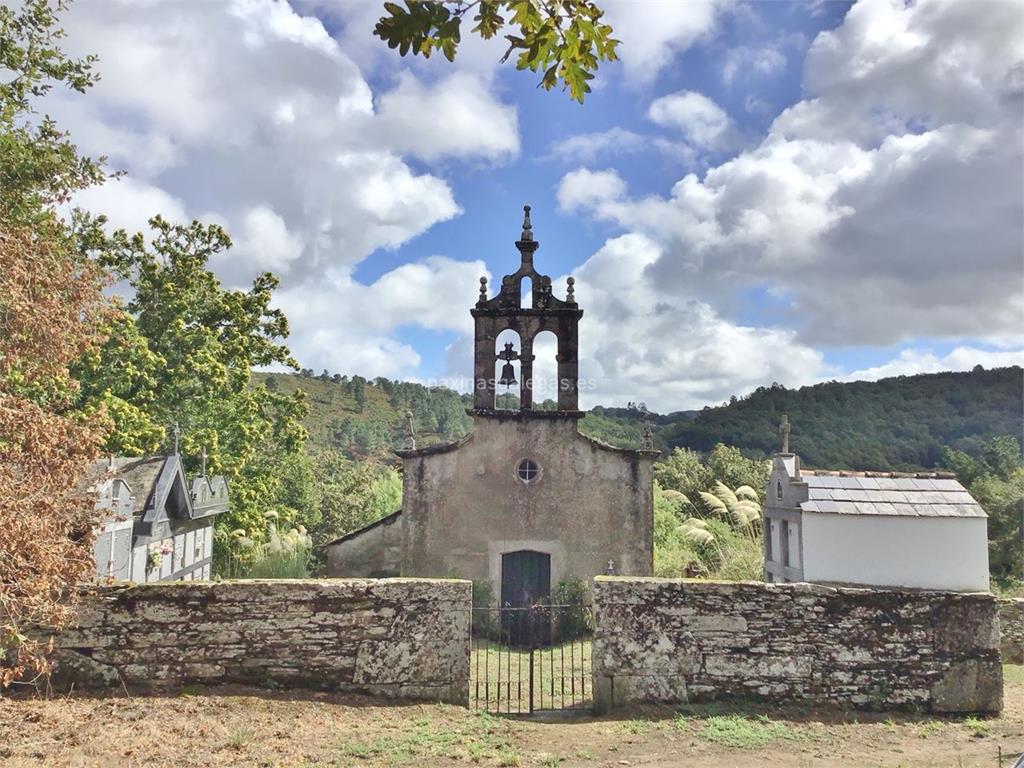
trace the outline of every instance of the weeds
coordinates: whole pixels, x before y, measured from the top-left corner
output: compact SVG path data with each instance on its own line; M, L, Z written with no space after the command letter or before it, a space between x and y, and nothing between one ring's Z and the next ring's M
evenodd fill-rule
M245 748L253 738L253 734L249 730L240 729L231 732L228 741L228 746L234 750L239 751Z
M964 719L963 724L971 733L972 737L979 738L983 737L989 733L991 729L991 725L988 721L972 716L970 716Z
M382 736L365 741L347 742L341 746L345 756L362 759L385 758L388 765L431 764L425 758L440 757L458 760L467 758L476 763L493 760L500 766L518 766L520 758L508 736L510 730L508 724L484 713L478 713L467 721L459 724L439 723L429 718L417 718L411 728L399 734Z
M807 740L808 736L793 726L772 720L763 716L749 718L742 715L720 715L708 717L704 723L704 727L699 734L705 740L722 745L743 748L757 748L778 740L802 741Z

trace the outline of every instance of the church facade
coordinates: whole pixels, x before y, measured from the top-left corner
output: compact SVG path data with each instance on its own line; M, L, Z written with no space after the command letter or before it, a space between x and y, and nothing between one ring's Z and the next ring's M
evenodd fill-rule
M532 258L540 245L534 238L527 206L522 234L516 245L521 257L518 271L505 276L496 295L489 297L486 280L481 277L480 298L471 312L475 321L473 431L455 443L417 448L411 432L405 449L397 452L403 462L403 505L400 511L328 545L328 573L333 576L395 575L429 577L457 576L490 583L496 600L503 605L526 605L545 597L561 579L589 579L596 574L651 575L653 568L653 463L658 454L648 446L639 450L616 448L579 433L578 328L583 312L575 300L572 277L565 298L553 296L550 277L536 271ZM534 409L534 342L539 334L550 332L557 341L557 407L553 410ZM498 386L512 382L519 383L519 408L497 408ZM517 333L519 343L498 344L498 337L507 330ZM524 299L523 284L528 279L530 288Z

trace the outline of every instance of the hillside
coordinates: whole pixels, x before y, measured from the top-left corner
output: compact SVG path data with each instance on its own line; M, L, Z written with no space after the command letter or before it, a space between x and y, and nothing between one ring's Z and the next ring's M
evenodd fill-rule
M792 424L791 444L809 466L858 469L883 468L928 468L936 465L946 444L973 454L982 441L997 435L1021 435L1024 374L1019 367L956 373L943 373L891 378L873 382L830 382L802 388L765 387L720 407L651 416L657 444L661 448L687 447L706 452L719 442L737 446L750 457L769 456L778 446L777 426L782 413L788 413ZM304 422L309 430L311 447L336 446L352 457L390 459L392 450L402 445L404 412L412 410L419 445L456 439L470 429L469 397L444 388L429 388L413 383L325 374L314 376L308 370L302 374L254 373L254 380L287 393L301 387L307 394L310 413ZM615 445L636 446L640 439L643 418L637 409L596 407L581 422L581 431Z
M792 424L791 447L808 466L856 469L887 468L931 468L939 462L943 445L974 454L982 441L1000 435L1021 436L1024 379L1021 367L985 370L978 366L973 371L903 376L871 382L829 382L793 390L776 385L763 388L723 406L703 409L694 420L669 425L659 434L667 447L684 446L705 452L719 442L739 446L749 457L769 456L779 445L777 427L782 413L788 413Z

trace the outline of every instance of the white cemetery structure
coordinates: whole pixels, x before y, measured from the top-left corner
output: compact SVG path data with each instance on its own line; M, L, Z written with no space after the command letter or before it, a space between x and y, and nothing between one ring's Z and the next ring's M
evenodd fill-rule
M802 469L799 456L789 451L789 423L784 415L781 427L783 451L773 457L764 506L764 577L769 582L809 582L983 592L989 590L987 515L952 473L936 472L906 473Z
M98 493L97 508L107 511L106 519L97 530L94 548L97 578L143 582L210 579L211 575L213 525L216 515L226 510L228 505L227 481L221 476L207 477L204 469L189 485L184 472L180 455L135 458L113 457L95 462L89 473L93 489Z

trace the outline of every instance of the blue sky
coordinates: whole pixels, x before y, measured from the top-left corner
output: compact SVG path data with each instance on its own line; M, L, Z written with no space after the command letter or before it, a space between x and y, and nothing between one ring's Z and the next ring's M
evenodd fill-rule
M622 62L604 65L584 106L536 87L536 76L499 65L501 46L468 39L455 63L398 57L369 33L380 10L374 2L239 0L235 2L131 4L81 1L65 18L72 51L100 53L103 81L84 99L61 94L51 110L87 151L107 155L128 177L82 196L82 204L136 229L153 213L225 223L237 246L213 267L227 284L243 285L264 268L281 275L280 305L292 320L291 346L303 367L464 385L470 370L470 313L481 273L495 280L517 267L516 239L523 202L533 205L539 267L560 285L573 273L583 310L581 363L586 405L644 400L662 412L703 406L775 381L789 385L1021 362L1024 295L1020 135L1024 23L1013 3L985 2L986 14L970 14L957 2L818 3L608 0L604 5L621 41Z

